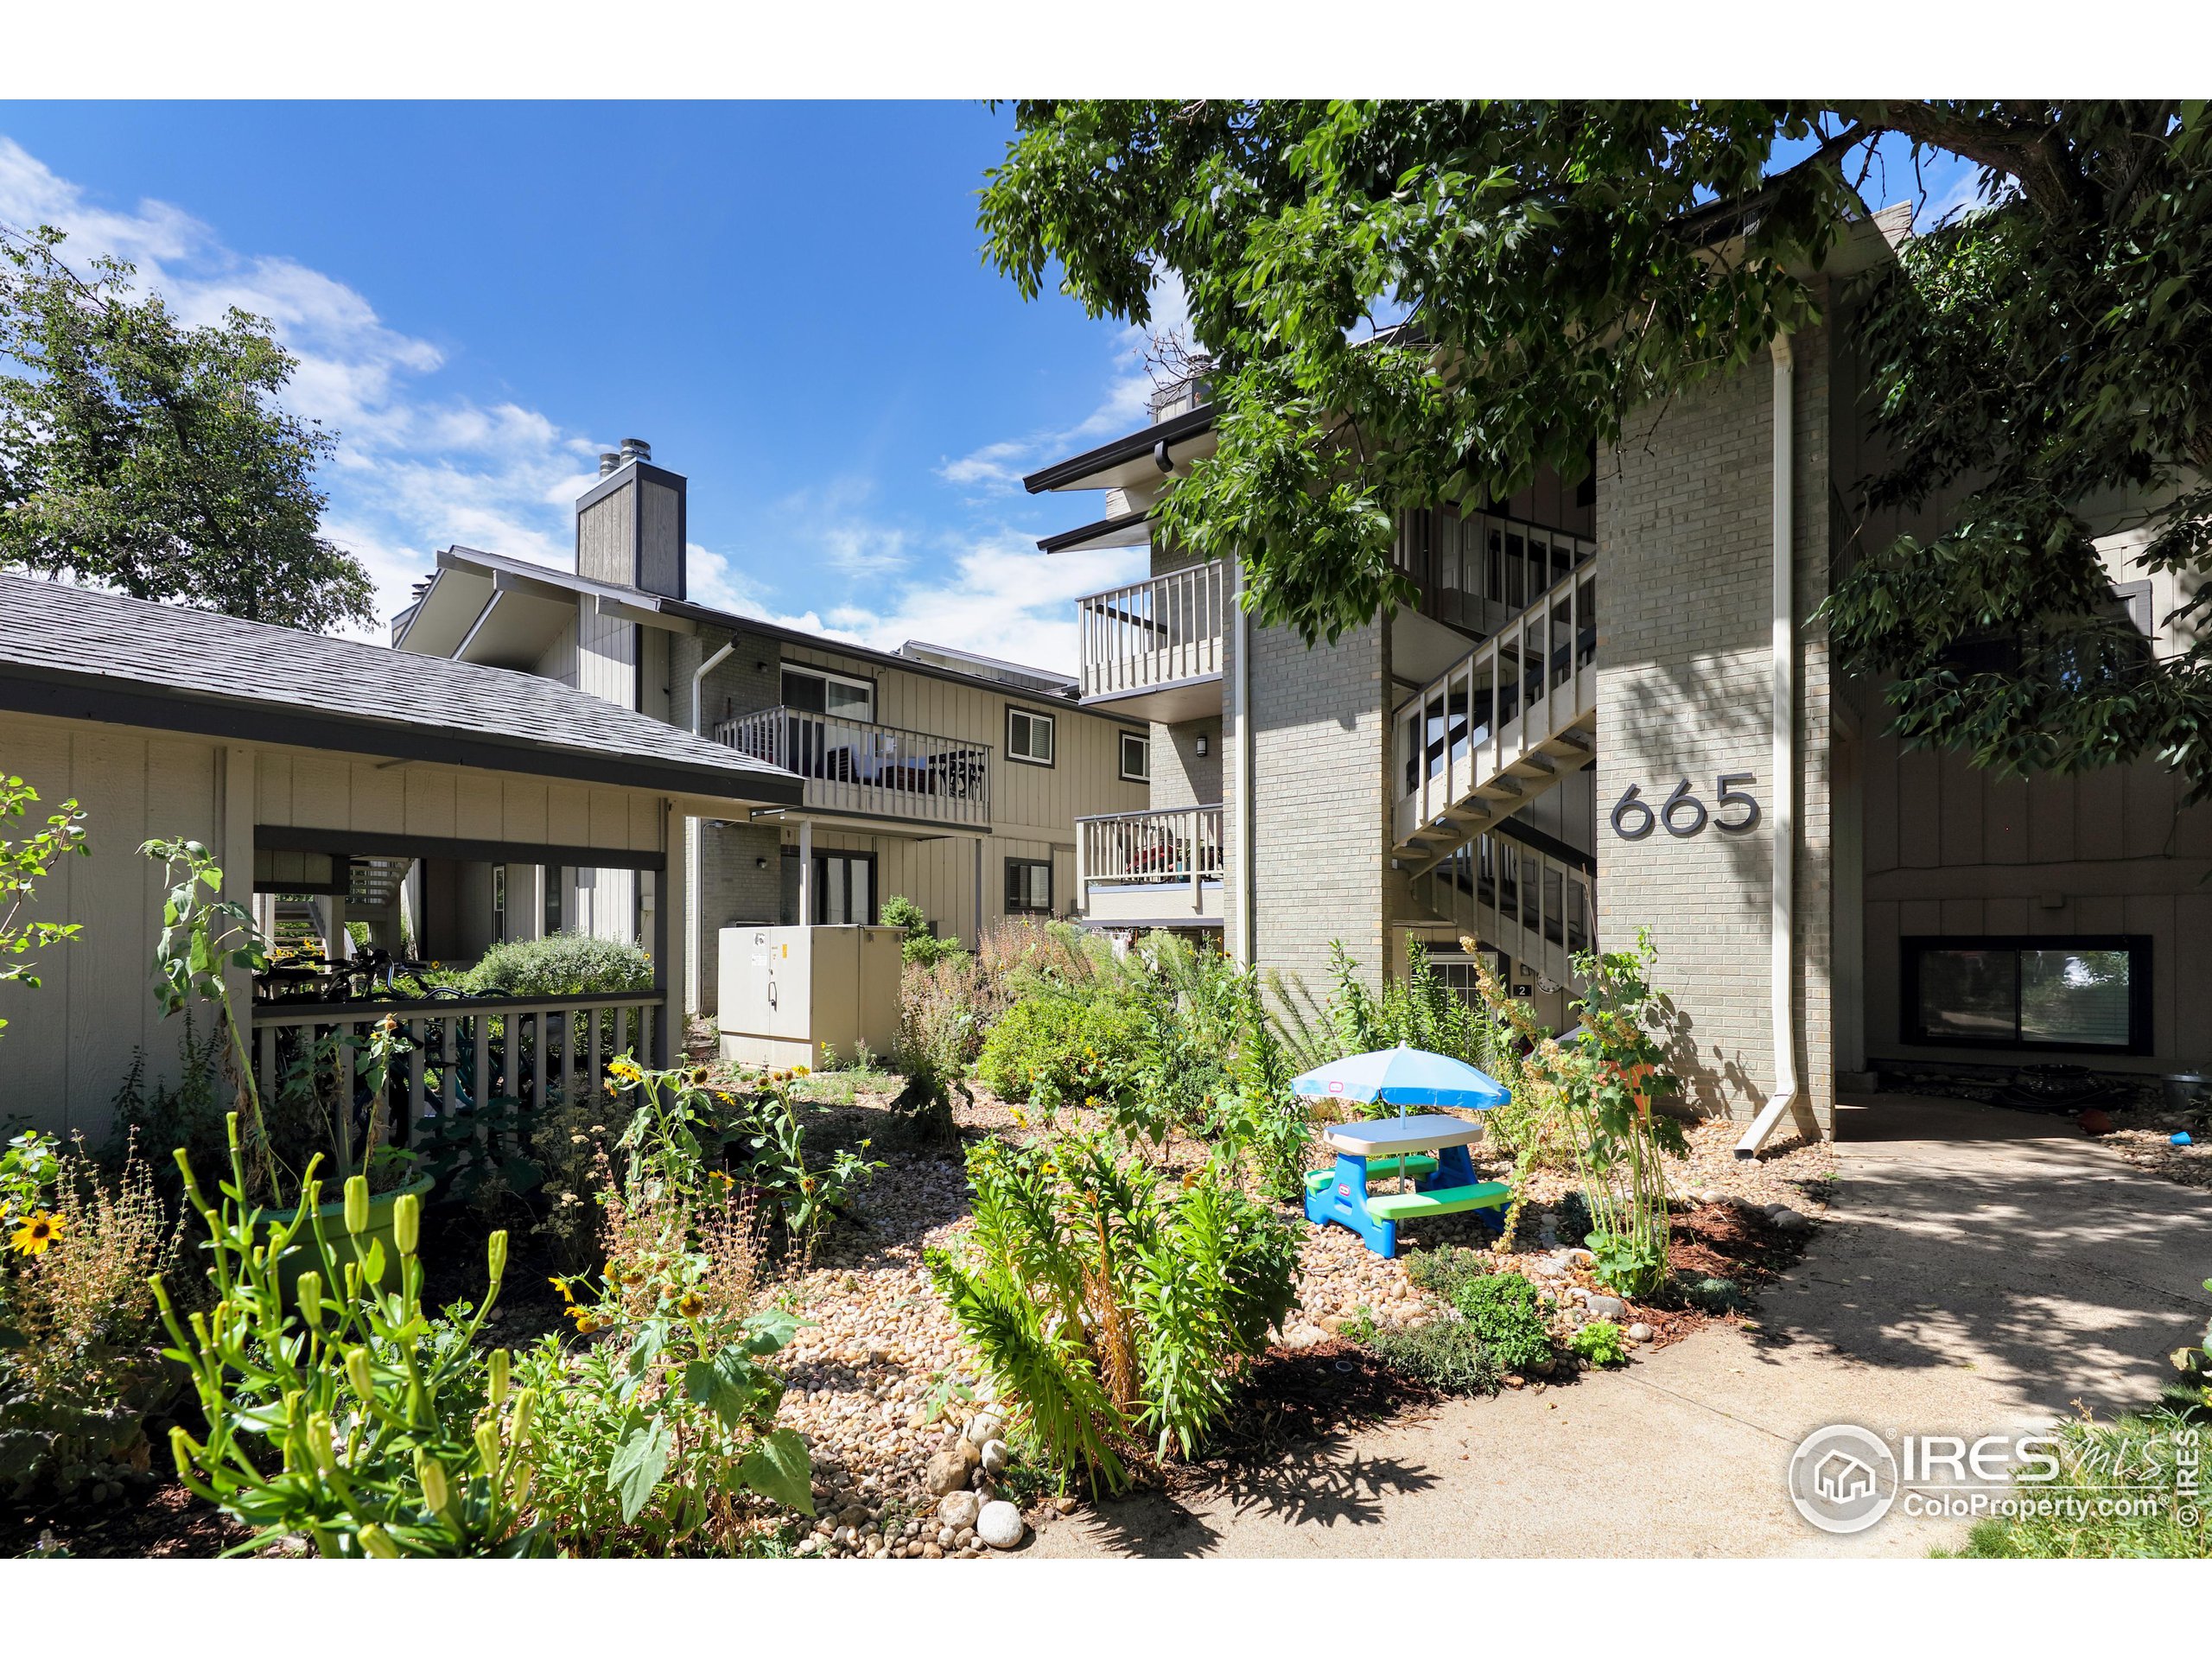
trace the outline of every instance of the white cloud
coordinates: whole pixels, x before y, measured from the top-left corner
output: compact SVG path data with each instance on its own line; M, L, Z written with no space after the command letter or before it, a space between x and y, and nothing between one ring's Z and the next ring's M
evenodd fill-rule
M1024 474L1071 451L1078 451L1103 439L1141 428L1148 421L1156 375L1147 359L1156 340L1173 339L1185 351L1195 351L1186 290L1177 274L1163 269L1155 275L1154 313L1147 326L1127 325L1116 335L1109 359L1107 388L1090 413L1072 426L994 442L959 457L942 460L936 474L944 481L974 492L971 501L1014 494Z
M407 604L413 582L429 571L435 550L454 541L564 568L573 562L569 505L589 480L597 445L517 403L483 404L436 385L446 357L434 344L389 327L366 297L341 281L284 257L241 254L226 246L215 230L172 205L149 200L126 213L100 207L11 140L0 137L0 221L21 227L50 222L70 233L63 251L74 264L108 252L136 264L139 285L160 292L187 322L216 322L232 307L264 317L300 363L285 396L288 406L338 432L340 440L322 480L332 499L324 531L361 559L376 581L378 609L386 615Z

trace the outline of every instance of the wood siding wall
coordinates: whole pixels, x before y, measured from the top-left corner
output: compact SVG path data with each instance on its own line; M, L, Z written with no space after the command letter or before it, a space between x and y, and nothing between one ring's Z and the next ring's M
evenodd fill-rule
M140 1047L146 1052L146 1085L176 1080L183 1020L162 1020L150 992L150 965L165 886L161 868L137 850L149 838L188 836L217 849L242 903L250 889L255 825L547 846L588 846L666 854L667 803L649 792L434 765L380 766L372 759L237 746L253 773L244 823L224 822L228 747L214 741L123 727L11 715L3 764L40 791L39 819L73 798L86 810L90 857L65 859L38 888L35 918L80 924L81 937L37 954L41 988L0 984L0 1116L21 1115L49 1131L81 1132L96 1146L108 1132L112 1101Z

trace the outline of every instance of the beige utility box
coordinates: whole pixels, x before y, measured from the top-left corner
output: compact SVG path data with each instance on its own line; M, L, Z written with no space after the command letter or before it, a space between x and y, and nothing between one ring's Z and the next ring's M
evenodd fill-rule
M824 1044L849 1063L862 1042L878 1057L888 1056L897 1039L903 930L881 925L826 925L819 926L741 926L721 929L718 1017L721 1058L736 1063L778 1067L820 1065Z

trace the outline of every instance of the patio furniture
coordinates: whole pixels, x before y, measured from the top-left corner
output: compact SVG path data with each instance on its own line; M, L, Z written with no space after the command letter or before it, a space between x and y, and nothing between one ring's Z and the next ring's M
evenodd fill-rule
M1494 1236L1503 1232L1497 1211L1511 1199L1509 1184L1479 1180L1466 1147L1484 1136L1483 1123L1438 1112L1405 1116L1408 1104L1484 1110L1510 1101L1510 1090L1474 1066L1402 1044L1395 1048L1352 1056L1300 1075L1292 1087L1301 1096L1398 1106L1401 1116L1332 1126L1323 1136L1338 1152L1334 1171L1312 1173L1306 1179L1306 1214L1316 1226L1336 1222L1360 1235L1380 1256L1394 1257L1401 1221L1469 1211ZM1370 1181L1394 1177L1414 1181L1411 1190L1387 1195L1371 1192Z
M1306 1205L1308 1220L1317 1225L1335 1222L1360 1235L1378 1256L1395 1257L1400 1222L1469 1211L1495 1236L1503 1230L1498 1212L1512 1198L1509 1184L1478 1179L1467 1148L1484 1135L1483 1124L1440 1113L1333 1126L1323 1136L1338 1151L1334 1171L1309 1173ZM1393 1177L1415 1177L1414 1190L1393 1194L1371 1193L1370 1181Z

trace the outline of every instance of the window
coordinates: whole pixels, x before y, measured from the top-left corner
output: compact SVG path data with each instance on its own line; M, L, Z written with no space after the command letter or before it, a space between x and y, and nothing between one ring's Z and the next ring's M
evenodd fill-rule
M874 924L877 919L875 906L875 855L856 853L818 853L814 855L812 919L815 925Z
M1010 914L1050 915L1052 911L1052 864L1047 860L1008 857L1006 861L1006 911Z
M784 704L791 709L866 722L874 721L874 687L871 682L817 670L785 666L781 672L781 695Z
M544 880L543 931L547 937L562 931L563 925L563 899L565 874L563 867L543 867Z
M2126 1054L2151 1052L2151 943L2145 936L2091 938L1909 938L1902 941L1903 1035L1907 1042L2017 1048L2039 1047Z
M1047 766L1054 765L1055 717L1018 708L1008 707L1007 747L1010 759Z
M1124 732L1120 734L1120 776L1122 780L1149 782L1149 736L1131 732Z

